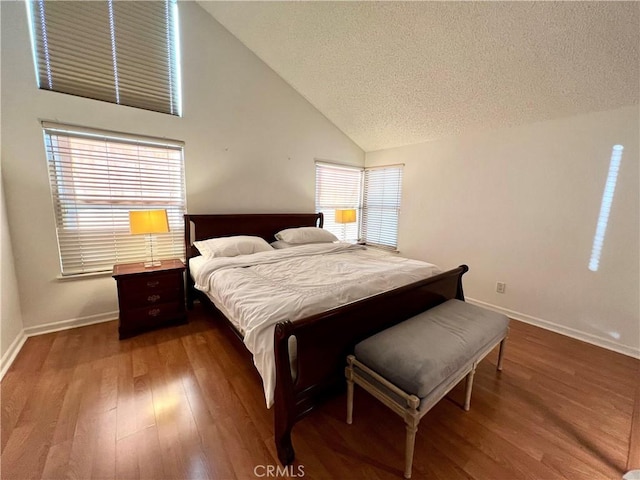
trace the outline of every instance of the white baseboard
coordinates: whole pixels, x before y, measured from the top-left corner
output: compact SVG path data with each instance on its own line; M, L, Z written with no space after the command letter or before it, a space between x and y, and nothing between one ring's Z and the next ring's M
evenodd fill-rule
M49 333L100 323L115 320L117 319L119 314L117 311L111 312L72 319L24 328L24 331L27 337Z
M26 333L22 330L14 340L8 349L5 353L0 360L0 381L2 379L13 362L23 346L27 339Z
M31 327L24 328L11 345L0 361L0 380L2 379L20 351L28 337L71 329L114 320L118 318L118 311L111 312L55 322Z
M588 333L525 314L494 305L471 298L465 298L467 302L504 314L513 319L536 326L591 344L610 350L635 358L640 359L640 350L616 342L609 339Z

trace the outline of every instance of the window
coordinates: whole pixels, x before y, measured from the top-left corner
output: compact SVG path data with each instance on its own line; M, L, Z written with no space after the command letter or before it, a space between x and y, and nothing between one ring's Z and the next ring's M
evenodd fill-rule
M324 228L331 232L344 241L356 241L359 237L359 226L362 185L362 169L360 168L327 163L316 162L316 211L324 213ZM357 209L356 223L339 224L335 220L335 212L339 209Z
M350 241L359 240L371 245L393 249L397 247L398 220L401 198L403 165L397 165L369 168L360 168L321 162L316 162L316 210L323 213L325 217L324 227L343 240ZM335 213L336 209L357 209L356 222L351 224L339 224L335 222Z
M152 1L58 1L28 0L27 4L38 88L70 94L181 116L179 56L178 16L176 0Z
M141 261L146 257L145 236L129 234L129 210L167 209L171 233L155 236L154 255L160 258L183 258L183 216L185 209L183 146L181 142L139 137L43 122L44 135L56 224L62 275L70 275L111 270L114 264Z
M398 218L400 208L402 188L402 166L395 165L365 169L364 174L363 207L361 234L362 239L368 244L393 248L397 247Z

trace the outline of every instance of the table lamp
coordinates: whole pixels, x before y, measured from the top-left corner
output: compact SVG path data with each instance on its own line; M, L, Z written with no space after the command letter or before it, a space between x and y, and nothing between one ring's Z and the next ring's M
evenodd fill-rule
M167 214L165 209L160 210L129 211L130 233L134 235L141 234L148 235L149 248L150 254L150 261L144 263L145 268L158 266L162 263L153 259L153 243L154 239L152 235L160 233L169 233L169 226Z
M356 209L336 209L335 212L335 222L339 224L343 224L343 236L342 240L346 242L346 223L354 223L356 220Z

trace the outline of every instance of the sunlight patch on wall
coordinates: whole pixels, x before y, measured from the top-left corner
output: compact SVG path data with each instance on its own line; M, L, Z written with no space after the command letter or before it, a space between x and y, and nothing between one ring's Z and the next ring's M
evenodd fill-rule
M614 145L612 151L609 170L603 194L600 211L597 223L596 232L594 237L591 256L589 264L589 270L596 272L598 269L610 212L614 194L624 146L620 145Z

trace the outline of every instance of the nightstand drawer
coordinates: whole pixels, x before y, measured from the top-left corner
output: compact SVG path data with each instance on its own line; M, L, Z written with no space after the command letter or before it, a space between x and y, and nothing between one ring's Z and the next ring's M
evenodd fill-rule
M132 297L137 296L139 297L151 295L160 291L175 290L180 289L183 278L181 271L179 274L174 273L158 275L145 275L128 278L123 278L121 281L123 291L127 297Z
M120 338L125 338L138 333L170 324L186 322L186 313L184 309L184 305L179 303L165 303L144 308L140 308L128 310L121 310L119 332Z
M120 311L119 320L119 337L123 339L139 333L172 324L185 323L187 319L184 296L184 265L179 259L163 260L159 266L145 267L143 263L123 264L115 265L113 275L117 283L119 307Z
M171 290L151 291L133 291L127 290L123 292L122 304L122 308L127 309L157 305L164 303L175 302L180 300L180 289L177 287Z
M153 323L154 320L163 320L167 318L173 318L184 313L184 308L181 303L173 302L154 305L141 308L129 309L125 309L120 312L121 320L141 322L148 319Z

